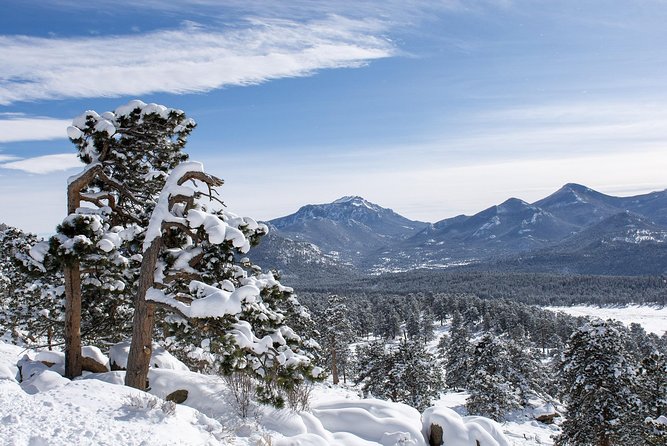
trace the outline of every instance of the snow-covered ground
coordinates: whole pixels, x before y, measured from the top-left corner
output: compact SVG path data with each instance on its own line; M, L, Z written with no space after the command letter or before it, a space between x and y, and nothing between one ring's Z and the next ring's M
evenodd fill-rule
M70 381L60 376L61 367L57 364L50 368L40 362L31 360L38 356L35 352L0 342L0 444L11 446L70 445L162 445L317 446L321 445L374 446L406 445L425 446L424 433L431 422L443 424L448 446L473 446L478 439L483 446L497 446L551 444L549 437L554 428L517 416L515 421L500 424L478 417L466 417L462 406L467 395L461 393L445 395L423 415L406 405L371 399L362 399L355 388L322 383L313 388L310 411L298 413L287 409L279 410L252 403L249 417L241 418L235 409L229 389L220 377L203 375L185 370L178 363L163 356L161 364L167 368L152 369L149 375L151 386L150 394L123 386L124 371L87 375L82 379ZM163 398L175 390L188 390L188 397L183 405L168 404ZM50 354L51 360L62 356Z
M592 316L604 319L614 319L619 321L626 325L633 323L639 323L648 333L654 333L661 336L667 331L667 307L640 306L635 305L620 307L607 307L587 306L579 305L581 306L557 307L545 307L545 309L558 312L559 311L574 316Z

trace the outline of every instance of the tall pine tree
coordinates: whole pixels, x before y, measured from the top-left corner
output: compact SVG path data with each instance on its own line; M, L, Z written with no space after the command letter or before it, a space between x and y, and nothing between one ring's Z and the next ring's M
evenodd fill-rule
M586 324L573 333L568 342L560 369L560 383L563 401L567 407L567 419L562 425L562 433L555 444L563 446L580 446L589 445L604 446L637 444L641 436L640 403L637 393L637 379L634 365L624 347L623 328L613 321L605 321L597 319Z
M445 384L449 389L459 390L467 387L471 369L471 359L472 347L470 343L470 334L466 324L458 311L454 311L450 331L448 347L445 354Z
M337 295L331 295L328 300L327 307L324 312L322 319L321 338L321 345L324 351L326 362L330 369L332 378L334 384L338 384L340 373L346 380L346 368L349 357L349 352L348 348L350 344L354 339L354 332L349 319L349 311L344 298Z
M498 338L490 334L485 334L475 347L473 358L471 365L473 371L468 381L468 388L471 394L466 403L466 407L469 413L488 417L499 421L504 419L508 412L521 407L521 393L512 381L513 373L509 355L505 344Z

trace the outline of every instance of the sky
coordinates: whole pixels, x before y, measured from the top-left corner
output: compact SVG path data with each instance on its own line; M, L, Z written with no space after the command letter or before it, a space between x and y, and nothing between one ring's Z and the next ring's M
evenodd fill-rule
M433 222L464 213L470 215L513 196L533 203L571 181L613 195L634 195L667 188L667 4L666 0L581 1L499 0L387 0L327 1L209 0L88 2L71 0L0 0L0 221L46 236L65 215L66 179L83 169L65 132L72 119L89 109L101 113L137 99L181 109L198 123L185 148L192 160L202 161L207 171L226 180L220 194L231 212L263 220L290 214L306 203L328 203L345 195L358 195L415 220Z

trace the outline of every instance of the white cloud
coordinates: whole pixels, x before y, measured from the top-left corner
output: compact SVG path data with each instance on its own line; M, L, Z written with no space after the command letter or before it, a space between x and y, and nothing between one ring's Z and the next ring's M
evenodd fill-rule
M42 38L0 35L0 105L19 101L62 98L74 98L147 94L155 92L183 93L207 91L229 85L247 85L285 77L305 76L321 69L359 66L371 60L392 56L394 47L379 35L384 31L379 22L368 20L352 20L333 15L327 19L300 23L286 20L252 20L243 28L234 27L216 31L186 24L184 28L139 35L75 38Z
M54 172L62 171L74 168L81 168L82 164L75 154L52 154L19 160L0 164L0 168L18 170L35 174L44 174Z
M63 138L67 138L66 129L71 124L71 120L62 120L49 118L33 117L27 117L17 114L10 119L4 119L0 120L0 143L23 141L49 140Z

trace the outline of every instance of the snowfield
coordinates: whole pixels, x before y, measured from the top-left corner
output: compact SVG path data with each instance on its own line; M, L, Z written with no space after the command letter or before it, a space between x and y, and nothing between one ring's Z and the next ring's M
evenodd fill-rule
M287 409L280 410L252 403L251 416L243 419L237 414L230 391L223 379L184 370L180 367L151 369L149 376L151 391L147 393L123 386L124 372L118 371L95 374L89 373L81 379L71 381L61 376L62 364L55 364L50 368L34 359L39 353L0 342L0 437L3 445L13 446L70 445L236 445L315 446L334 445L361 446L426 445L430 422L443 425L447 446L474 446L478 439L480 446L497 446L549 444L548 435L552 430L543 425L531 428L531 423L506 423L502 425L484 418L461 416L460 406L467 396L459 393L452 399L444 398L423 414L406 405L374 399L361 399L354 388L321 383L313 389L310 411L298 413ZM188 395L184 404L178 405L162 399L176 390L187 390ZM39 356L57 360L59 354L43 354ZM546 435L535 435L536 430Z
M549 307L544 307L545 309L556 312L562 312L574 316L589 316L598 317L602 319L612 319L617 320L629 327L630 323L639 323L647 333L654 333L661 336L667 332L667 307L661 307L633 305L621 307L606 307L588 306L578 305L580 306L559 307L561 306Z

